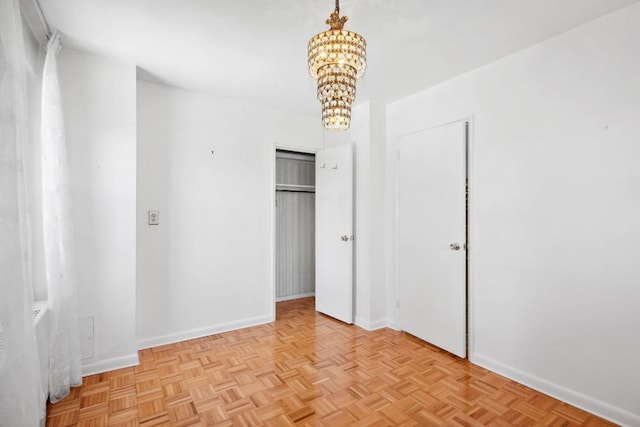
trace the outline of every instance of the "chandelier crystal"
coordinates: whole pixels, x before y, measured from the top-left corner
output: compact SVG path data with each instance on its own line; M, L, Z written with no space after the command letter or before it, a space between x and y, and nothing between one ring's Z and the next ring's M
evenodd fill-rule
M351 107L356 95L356 80L364 75L366 67L366 41L360 34L343 30L344 23L349 19L345 16L340 17L339 0L336 0L334 11L326 21L326 24L330 25L330 30L317 34L308 43L308 62L310 76L317 80L318 87L317 96L322 105L322 121L326 130L345 130L349 128L351 116Z

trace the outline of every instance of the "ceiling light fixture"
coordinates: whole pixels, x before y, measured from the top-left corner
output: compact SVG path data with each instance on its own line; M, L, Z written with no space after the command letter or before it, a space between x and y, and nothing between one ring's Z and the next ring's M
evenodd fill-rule
M349 19L345 16L340 17L339 0L336 0L334 11L326 22L332 29L315 35L308 43L308 56L309 74L318 82L317 96L322 105L322 121L326 130L345 130L349 128L351 116L351 105L355 99L356 91L355 83L357 79L363 76L366 68L366 42L362 36L353 32L343 30L344 23Z

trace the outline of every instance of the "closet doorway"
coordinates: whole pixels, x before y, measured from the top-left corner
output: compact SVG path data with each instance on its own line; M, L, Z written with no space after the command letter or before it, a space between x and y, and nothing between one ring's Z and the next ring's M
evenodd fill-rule
M315 295L315 155L310 153L303 153L285 150L276 150L275 223L275 276L276 302L307 297Z

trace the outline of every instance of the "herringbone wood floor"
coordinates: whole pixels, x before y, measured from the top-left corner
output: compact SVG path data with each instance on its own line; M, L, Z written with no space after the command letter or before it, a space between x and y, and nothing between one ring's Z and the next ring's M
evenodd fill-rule
M312 298L278 303L277 322L140 351L140 366L86 377L82 386L74 389L69 397L48 408L47 426L159 425L188 426L212 425L229 426L265 425L270 426L308 425L331 426L351 425L368 426L424 426L435 425L468 426L488 425L501 426L575 426L579 425L602 426L613 424L453 356L406 334L386 329L369 332L354 326L349 326L315 312Z

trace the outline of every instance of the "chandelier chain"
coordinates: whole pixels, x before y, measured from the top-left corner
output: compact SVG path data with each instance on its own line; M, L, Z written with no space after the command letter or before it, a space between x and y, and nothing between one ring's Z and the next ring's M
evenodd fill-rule
M339 16L340 11L339 2L339 0L336 0L335 3L335 14L336 12Z

